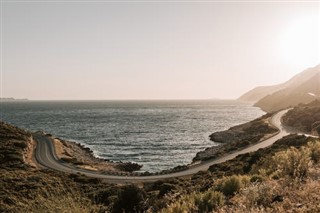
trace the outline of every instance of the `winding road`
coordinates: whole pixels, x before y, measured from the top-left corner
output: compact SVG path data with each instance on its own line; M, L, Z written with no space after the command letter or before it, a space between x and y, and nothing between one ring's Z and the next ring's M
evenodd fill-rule
M196 173L200 171L207 170L212 165L221 163L232 159L239 155L255 151L261 148L267 147L271 145L279 139L291 133L284 128L284 127L281 123L281 117L289 110L284 110L277 113L270 118L269 122L277 128L279 129L279 132L275 135L259 143L245 148L238 151L233 152L221 157L206 161L200 163L195 165L190 166L187 170L180 171L168 174L163 174L148 176L124 176L110 175L99 173L92 171L81 169L67 165L63 163L59 160L55 154L55 149L51 138L41 133L34 133L33 137L37 143L35 154L35 158L38 163L44 167L50 169L67 173L78 173L83 174L89 177L99 178L107 180L108 182L117 183L129 183L148 182L152 182L163 179L179 177L191 175Z

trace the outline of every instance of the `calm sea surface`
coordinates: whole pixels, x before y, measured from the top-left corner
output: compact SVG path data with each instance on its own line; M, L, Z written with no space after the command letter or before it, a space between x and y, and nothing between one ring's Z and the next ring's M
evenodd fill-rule
M235 125L249 121L262 115L261 110L245 103L235 101L199 100L195 101L39 101L17 102L3 102L0 106L1 120L32 131L42 130L64 139L79 142L91 148L97 156L117 161L132 161L143 165L142 171L158 171L171 168L176 166L190 163L197 152L211 146L216 145L214 142L210 141L208 136L213 132L223 130Z

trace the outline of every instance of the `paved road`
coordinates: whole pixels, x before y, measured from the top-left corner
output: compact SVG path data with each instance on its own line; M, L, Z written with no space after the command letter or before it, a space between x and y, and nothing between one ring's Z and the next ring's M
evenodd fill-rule
M289 110L284 110L277 113L271 117L270 122L274 126L279 129L279 133L270 138L263 141L259 143L235 152L226 155L222 157L206 161L196 165L191 166L190 168L186 170L173 173L167 174L148 176L124 176L108 175L69 166L63 163L57 159L54 149L55 149L51 138L44 135L40 133L34 133L33 136L37 143L35 155L36 160L44 167L55 170L67 173L80 173L92 177L105 179L109 182L116 183L125 183L148 182L152 182L163 179L186 176L196 173L200 171L206 170L212 165L221 163L232 159L241 154L252 152L265 147L272 145L274 142L283 137L291 133L285 129L281 123L281 117Z

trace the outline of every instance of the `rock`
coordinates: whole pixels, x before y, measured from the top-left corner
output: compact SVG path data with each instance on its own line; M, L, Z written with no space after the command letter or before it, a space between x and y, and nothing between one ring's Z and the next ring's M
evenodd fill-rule
M193 158L193 162L206 159L210 157L212 157L216 154L219 149L219 146L215 146L207 148L203 151L201 151L196 154L196 157Z
M116 166L116 168L120 170L120 171L131 172L140 170L142 167L142 165L136 163L128 162L124 162L120 163L120 161Z
M195 159L194 157L193 162L198 161L206 160L221 156L226 153L252 145L259 142L261 139L267 135L275 133L278 131L277 129L268 123L268 119L270 118L271 114L267 114L250 122L245 123L237 126L231 127L230 129L214 133L209 136L211 141L217 142L223 145L213 146L208 148L203 151L197 153Z

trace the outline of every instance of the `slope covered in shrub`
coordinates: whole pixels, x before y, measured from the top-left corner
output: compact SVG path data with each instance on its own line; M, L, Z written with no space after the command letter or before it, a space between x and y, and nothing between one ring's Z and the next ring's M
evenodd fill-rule
M311 133L320 135L320 101L316 100L308 104L296 106L286 114L283 118L283 120L284 124L289 125L287 126L293 127L299 130L307 133Z

